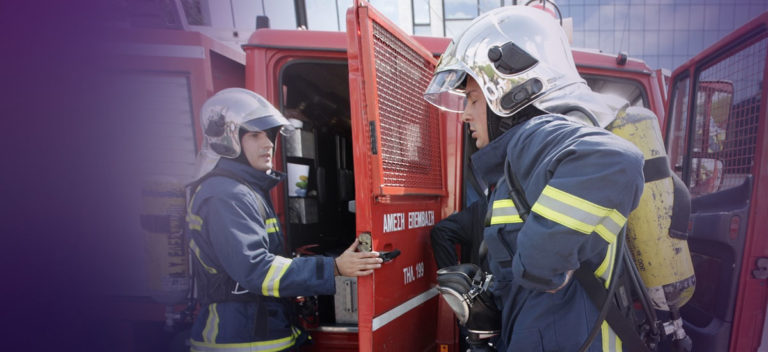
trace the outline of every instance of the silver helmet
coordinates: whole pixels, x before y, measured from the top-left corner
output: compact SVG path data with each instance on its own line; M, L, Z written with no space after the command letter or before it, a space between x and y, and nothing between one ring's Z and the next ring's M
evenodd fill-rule
M462 87L468 73L482 89L489 108L497 115L504 117L511 116L530 104L539 107L536 102L553 92L574 84L586 84L577 72L565 32L551 15L536 8L524 6L509 6L490 11L476 18L458 38L454 39L441 57L429 86L424 95L426 100L444 110L463 112L466 101Z
M282 114L265 99L252 91L240 88L229 88L220 91L206 101L203 105L200 114L201 126L203 133L203 145L198 156L195 179L199 179L213 168L221 157L236 158L241 154L240 128L250 132L266 131L278 128L283 135L292 132L294 128Z

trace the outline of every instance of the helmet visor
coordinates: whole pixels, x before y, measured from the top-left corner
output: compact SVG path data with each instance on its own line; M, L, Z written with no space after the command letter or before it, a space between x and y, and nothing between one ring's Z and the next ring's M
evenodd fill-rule
M278 113L275 115L267 115L251 119L241 124L241 127L251 132L266 131L276 127L280 127L280 133L284 135L290 135L295 130L294 126L287 121L287 119Z
M466 72L462 70L447 70L436 73L432 79L424 94L424 99L442 110L454 112L463 112L466 105L466 97L462 85L466 78Z

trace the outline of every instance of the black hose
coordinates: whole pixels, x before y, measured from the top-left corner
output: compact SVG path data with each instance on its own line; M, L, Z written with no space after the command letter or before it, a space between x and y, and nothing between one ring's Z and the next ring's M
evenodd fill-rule
M648 295L647 290L640 278L639 272L628 252L625 249L625 260L629 269L630 278L634 288L640 296L645 314L651 329L652 335L656 337L660 335L657 324L657 317L652 307L653 307L652 301Z
M612 279L608 288L606 299L601 308L597 319L590 333L578 351L583 352L587 350L596 337L600 330L601 326L607 315L611 301L618 283L619 281L619 275L623 268L622 264L625 262L621 259L625 254L624 245L626 234L626 225L622 230L616 242L617 250L616 256L614 259L614 269L611 275Z

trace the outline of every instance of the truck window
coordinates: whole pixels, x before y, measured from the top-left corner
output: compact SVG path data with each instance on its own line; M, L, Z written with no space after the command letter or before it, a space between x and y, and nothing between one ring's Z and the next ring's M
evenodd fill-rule
M683 168L683 178L688 184L693 197L739 186L752 172L758 133L759 110L761 102L761 88L765 64L765 52L768 47L768 39L764 39L749 46L735 54L703 70L697 79L695 87L694 120L691 125L691 136L687 152L690 156L689 166Z

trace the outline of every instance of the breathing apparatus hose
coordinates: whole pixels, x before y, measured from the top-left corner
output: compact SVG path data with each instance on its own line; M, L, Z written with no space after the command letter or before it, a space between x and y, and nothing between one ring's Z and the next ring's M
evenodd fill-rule
M644 285L640 278L640 274L637 268L634 264L634 261L629 254L629 253L625 248L624 253L625 262L628 268L629 275L635 290L640 296L645 314L653 336L660 336L657 324L657 317L653 308L652 302Z

